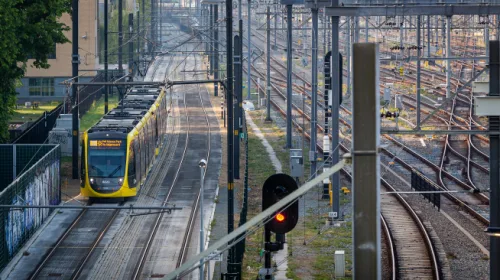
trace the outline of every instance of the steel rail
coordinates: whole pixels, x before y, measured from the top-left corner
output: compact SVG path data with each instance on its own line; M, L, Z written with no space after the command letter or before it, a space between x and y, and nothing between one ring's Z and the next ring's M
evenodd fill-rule
M151 247L160 224L163 217L163 213L159 213L156 217L154 224L149 233L148 238L146 242L141 251L139 259L137 264L134 270L132 275L132 279L140 279L140 275L142 271ZM177 170L174 176L174 179L172 183L172 186L174 185L178 178L179 173L186 154L188 143L190 128L188 124L188 128L186 132L186 137L185 144L183 152L181 156L181 160ZM162 203L162 207L163 206L167 205L169 199L172 193L174 187L171 187ZM184 110L186 113L186 119L189 125L189 118L187 111L187 107L184 101Z
M194 207L193 207L190 215L188 224L189 224L188 228L185 234L182 242L181 249L176 266L176 268L180 267L184 261L187 255L188 243L190 241L194 225L195 218L198 211L200 199L204 199L200 196L201 192L201 188L198 192ZM209 161L211 152L211 131L210 122L208 118L208 114L204 105L200 90L198 91L198 95L200 99L200 103L204 113L207 124L208 132L207 130L208 138L208 149L206 158L207 162ZM208 167L204 171L204 175L207 173ZM196 68L196 57L194 57L195 65ZM199 84L198 87L200 89L201 87Z

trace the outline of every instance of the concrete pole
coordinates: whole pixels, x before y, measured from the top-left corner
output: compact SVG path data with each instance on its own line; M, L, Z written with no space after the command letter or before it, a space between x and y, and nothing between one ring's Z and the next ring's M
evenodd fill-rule
M430 53L431 39L430 24L431 20L430 22L430 17L428 14L427 19L427 57L431 57L430 56L431 51Z
M446 19L446 57L448 58L451 57L451 16L447 16ZM447 58L446 62L446 92L446 98L450 98L451 96L451 60Z
M140 47L141 49L141 35L142 37L141 30L141 26L140 24L141 20L140 11L137 11L137 28L136 26L137 34L137 46L135 52L137 53L138 61L138 69L140 69L141 52Z
M326 43L327 47L325 51L325 53L329 51L327 50L331 50L331 43L332 37L331 39L332 34L331 33L329 29L328 31L328 26L331 26L331 18L325 15L326 19L325 30L326 28L327 36Z
M123 29L122 31L123 25L123 6L122 4L123 0L118 0L118 62L118 66L120 74L121 76L123 73L123 63L122 59L123 55Z
M227 123L227 164L228 168L227 177L228 201L228 233L231 233L234 229L234 175L233 138L234 133L237 133L237 129L234 129L233 124L233 42L232 38L233 28L232 0L226 0L226 49L227 71L226 97L227 111L228 116ZM229 249L227 264L227 269L228 273L234 273L235 253L234 247Z
M354 252L353 263L354 268L353 279L381 279L380 210L380 171L379 167L380 161L378 152L379 144L379 90L378 86L379 76L378 45L373 43L353 44L353 75L355 92L352 96L353 104L353 113L352 117L353 127L353 140L352 144L353 162L352 172L353 178L353 202L354 214L353 231L353 248Z
M359 23L359 17L355 16L357 17L354 17L354 43L360 42L359 41L360 26Z
M402 59L404 55L404 49L403 51L404 44L403 40L404 36L403 32L404 22L404 18L402 15L400 18L400 32L399 36L400 42L400 55ZM402 65L402 61L400 61L400 66Z
M496 15L496 40L500 40L500 15Z
M323 9L323 55L324 57L327 53L329 49L329 47L327 50L327 41L326 37L327 31L327 22L326 9ZM324 73L325 75L327 74L325 73Z
M104 3L104 81L108 83L108 13L109 15L108 8L108 0L105 0ZM104 86L105 96L104 113L107 114L108 112L108 102L109 86L105 85L107 86Z
M141 9L142 15L142 24L144 31L143 30L142 35L145 35L146 33L146 26L145 22L146 14L145 4L145 0L142 0L142 7L141 5L142 11ZM140 47L142 48L142 52L144 56L145 49L145 46L140 45ZM146 45L147 39L144 39L145 43L143 44ZM104 1L107 2L107 0Z
M331 167L339 162L339 113L340 107L339 98L342 94L341 88L342 88L339 72L341 68L339 57L339 16L335 16L331 17L332 23L331 27L332 29L332 38L331 45L332 43L331 72L331 81L332 88L331 92L332 104L331 112L332 128L331 132L332 136L331 153ZM333 195L332 212L334 212L334 220L342 219L340 212L340 174L337 172L331 176L332 191ZM338 6L338 0L333 0L333 6Z
M162 9L162 4L161 0L157 0L157 12L158 30L159 30L158 35L158 46L160 47L160 51L162 47L162 12L161 7Z
M12 149L13 168L13 172L12 177L13 175L13 182L17 177L17 146L18 145L14 144L12 146L13 151Z
M369 17L367 17L369 16L365 17L365 42L369 42L369 32L368 21Z
M311 138L309 155L309 159L311 163L310 174L313 179L316 175L316 171L317 167L316 164L317 156L316 152L317 138L317 87L317 73L318 69L317 64L318 40L318 8L311 8L312 16L312 77L312 89L311 94L312 98L311 109Z
M420 60L421 52L420 48L421 44L421 16L417 16L417 48L418 46L417 53L417 80L416 89L417 105L416 116L417 130L421 129L420 128L421 114L420 106L421 100L421 64Z
M248 52L247 57L247 99L250 100L251 98L251 0L248 0L247 7L248 18L247 29L248 44L247 51ZM259 93L257 96L259 97Z
M484 37L486 52L484 53L488 54L489 52L489 40L490 36L489 31L489 16L487 16L486 19L486 21L484 33Z
M243 31L241 27L242 27L242 0L238 0L238 18L239 30L238 30L241 40L243 40Z
M439 16L435 16L435 45L436 49L438 48L439 44Z
M73 77L72 92L73 102L74 106L72 110L72 179L79 179L78 163L79 155L78 157L79 141L79 103L78 88L76 84L74 84L78 82L79 62L79 26L78 22L79 16L79 0L72 0L72 79Z
M129 28L129 32L128 41L129 39L128 46L129 47L128 54L129 58L128 56L129 61L128 65L129 65L128 73L133 76L133 67L134 59L133 50L134 44L132 39L133 35L133 13L129 13L129 23L128 21Z
M242 109L241 105L242 89L242 70L241 72L242 64L242 38L238 35L234 37L234 71L235 75L234 86L235 90L234 91L237 99L235 104L234 102L234 133L233 135L234 139L234 178L239 180L240 176L239 160L240 156L240 146L239 135L241 123L241 113ZM229 107L233 104L228 104Z
M204 250L204 221L203 210L204 188L204 173L205 167L201 165L204 160L206 166L206 162L204 159L200 161L200 252L201 254ZM199 278L200 280L204 280L204 264L203 260L200 260L199 273ZM210 264L209 262L208 267Z
M287 108L286 115L287 113L286 128L286 148L292 148L292 74L293 70L292 55L292 49L293 45L292 36L292 5L286 5L287 13Z
M446 22L443 17L442 22L442 39L443 37L442 46L443 50L447 49L446 48L446 43L445 39L447 34L445 33L447 32L446 27Z
M278 9L278 5L276 0L274 3L274 44L273 48L276 49L277 47L277 28Z
M267 6L266 15L267 24L266 25L266 39L267 37L266 43L267 47L266 60L266 71L267 69L266 78L266 95L267 99L266 106L266 121L271 121L270 112L271 100L270 95L271 97L271 92L270 71L270 59L271 55L270 30L270 8L271 7Z
M303 51L305 55L306 58L307 56L307 52L306 45L307 37L305 28L308 26L307 23L304 23L305 18L304 14L301 14L302 22L302 26L304 29L302 31L302 39Z
M213 32L214 26L213 16L214 10L214 5L208 5L209 9L209 20L208 18L209 24L208 23L210 30L207 32L209 38L206 39L213 43L209 43L209 56L210 74L213 75L214 65L214 59L213 36L214 30Z
M346 57L348 71L347 72L347 90L346 94L349 95L351 94L351 88L352 90L351 81L351 75L352 71L351 67L352 63L352 47L351 49L352 44L351 23L353 22L353 18L348 16L347 20L347 24L346 41L346 51L347 59Z
M490 228L496 229L500 228L500 209L499 205L500 197L500 179L499 175L500 163L500 135L489 135L490 143L490 171L490 191ZM490 41L490 49L489 58L490 62L490 91L488 95L498 97L500 90L500 83L499 79L500 73L500 56L499 58L500 47L498 41ZM497 236L490 236L490 279L500 279L500 238ZM489 124L489 130L496 132L500 131L500 117L496 116L488 116Z
M219 54L218 50L219 46L218 45L219 35L217 23L218 19L218 13L219 7L216 3L214 6L214 31L214 44L213 42L214 50L214 80L218 80L219 78ZM214 96L218 96L218 84L216 81L214 84Z

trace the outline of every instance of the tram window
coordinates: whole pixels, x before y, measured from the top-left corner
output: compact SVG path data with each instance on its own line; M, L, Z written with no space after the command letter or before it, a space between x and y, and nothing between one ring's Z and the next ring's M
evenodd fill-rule
M136 172L136 176L137 182L140 182L141 180L141 174L140 169L141 171L140 158L139 141L134 141L133 144L134 153L136 156L135 164L136 164L135 168Z
M89 172L89 176L94 177L111 178L120 177L124 177L125 169L126 149L124 145L124 141L120 140L115 140L123 143L119 146L111 146L107 147L99 146L90 146L88 156ZM107 141L113 141L112 139Z
M83 140L82 139L81 146L82 144L81 153L81 163L80 167L81 173L80 172L81 185L83 188L85 181L86 170L85 167L85 145Z
M149 130L148 123L146 122L144 127L143 136L144 134L145 147L144 151L145 157L145 166L146 170L149 164Z
M135 152L133 146L133 141L130 145L129 154L128 173L128 181L130 186L134 187L135 185L134 181L136 176L135 161Z
M154 125L155 131L155 141L157 144L158 138L158 120L155 115Z
M141 178L145 178L145 171L146 167L145 160L145 148L144 137L144 133L143 135L144 128L141 129L143 130L139 133L140 141L140 152L141 170Z

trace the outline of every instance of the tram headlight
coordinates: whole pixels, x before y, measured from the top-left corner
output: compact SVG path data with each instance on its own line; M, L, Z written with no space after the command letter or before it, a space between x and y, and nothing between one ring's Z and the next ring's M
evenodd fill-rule
M123 178L119 178L118 181L121 185L123 182Z
M95 181L94 178L90 178L90 180L89 178L90 184L94 184Z

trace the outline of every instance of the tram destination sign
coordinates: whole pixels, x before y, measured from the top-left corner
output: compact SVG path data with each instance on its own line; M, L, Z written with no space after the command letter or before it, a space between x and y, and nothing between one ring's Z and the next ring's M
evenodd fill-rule
M123 142L123 140L119 139L106 139L102 140L90 140L90 147L93 148L99 149L102 148L113 149L118 149L122 146Z

